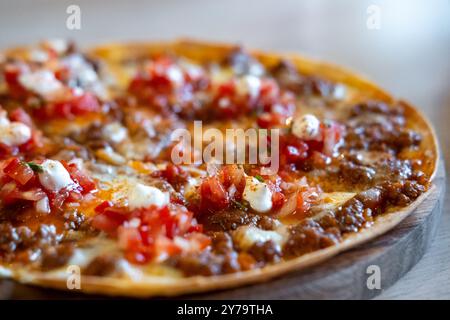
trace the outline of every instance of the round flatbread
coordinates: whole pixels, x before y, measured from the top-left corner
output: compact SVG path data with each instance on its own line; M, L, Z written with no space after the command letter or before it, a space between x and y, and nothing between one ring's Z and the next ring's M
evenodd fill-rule
M374 84L343 68L297 56L245 50L238 46L185 40L163 43L108 44L81 53L70 42L46 40L38 46L9 50L1 60L0 133L0 275L20 282L61 289L80 288L83 292L142 297L169 296L235 287L263 281L314 265L387 232L408 216L431 191L439 157L436 137L431 126L422 114L407 102L396 99ZM278 130L278 142L275 173L263 170L276 161L250 163L248 157L241 163L218 161L191 161L210 141L195 134L198 120L203 130L223 134L224 149L237 146L226 139L226 129L261 130ZM191 149L174 142L172 133L178 130L193 137ZM185 162L175 164L173 151L181 149ZM248 140L246 147L256 146L255 141Z

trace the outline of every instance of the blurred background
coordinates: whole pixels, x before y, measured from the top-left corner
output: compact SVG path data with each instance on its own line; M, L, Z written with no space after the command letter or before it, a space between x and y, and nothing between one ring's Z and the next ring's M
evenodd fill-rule
M105 1L83 0L0 0L0 49L21 44L32 43L44 38L63 37L73 39L83 46L110 41L173 39L179 37L190 37L208 40L240 43L253 48L286 52L295 52L347 66L370 78L395 95L406 99L420 107L437 127L444 156L450 161L450 2L446 0L303 0L232 0L222 1L200 0L150 0ZM448 204L444 209L442 225L433 246L419 264L402 280L382 294L382 298L450 298L450 212ZM70 14L65 11L72 5L77 5L81 10L80 30L71 30L65 25Z

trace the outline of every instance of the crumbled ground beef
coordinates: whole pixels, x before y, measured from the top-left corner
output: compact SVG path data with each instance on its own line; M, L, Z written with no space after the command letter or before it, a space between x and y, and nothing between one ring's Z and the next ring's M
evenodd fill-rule
M11 223L5 222L0 224L0 255L3 261L10 262L14 260L19 260L24 263L38 260L43 256L38 253L41 253L47 248L58 245L62 239L62 235L57 232L55 226L43 224L34 232L28 227L24 226L14 227Z
M263 242L257 242L252 245L248 250L248 252L256 261L264 263L271 262L277 262L281 259L282 253L279 246L274 243L274 242L270 240Z
M98 276L106 276L111 274L117 270L117 257L110 255L101 255L96 257L83 269L82 273L83 275Z
M369 222L373 221L372 210L369 208L365 208L364 203L355 197L347 201L336 213L336 218L342 232L356 232L364 226Z
M76 210L72 210L74 211L69 211L65 213L64 212L64 217L65 221L64 226L67 230L78 230L82 225L85 221L85 216L81 213Z
M351 184L366 185L371 183L375 176L376 172L373 168L366 166L362 165L358 165L349 161L345 161L340 163L338 175L339 175L339 178L343 184Z
M225 61L225 64L231 66L237 75L254 74L256 70L254 69L261 69L262 67L260 63L253 57L247 53L241 48L238 47L229 54Z
M205 215L200 218L200 222L203 224L206 231L229 231L234 230L243 225L252 225L257 226L265 230L270 230L274 228L274 220L268 216L254 214L237 210L225 210L227 211L222 211L211 214Z
M347 127L346 133L345 144L344 143L346 149L357 149L381 151L391 151L397 153L403 149L420 145L421 139L422 139L420 134L412 130L404 128L386 125L376 123L378 124L368 124L351 127Z
M306 220L294 226L289 229L290 234L288 240L284 246L283 251L283 255L287 257L294 257L302 255L306 253L325 248L338 243L340 239L340 234L338 228L332 228L324 229L318 222L311 220Z
M29 247L33 242L33 238L34 234L29 228L25 226L21 227L13 227L12 223L5 222L0 224L0 251L6 254L15 252L18 249L22 247Z
M234 250L233 247L233 242L231 236L226 232L212 232L210 234L212 241L212 250L216 253L221 254L225 254L229 252Z
M226 232L218 231L220 232L211 232L207 233L211 236L212 242L211 251L205 251L200 253L181 255L173 258L170 263L183 271L184 274L188 275L213 275L227 273L232 273L240 270L241 268L238 259L238 253L234 248L231 236Z
M302 96L308 96L315 95L326 98L333 96L336 86L334 83L315 76L307 76L300 74L297 70L297 68L287 61L282 61L271 70L272 75L276 78L281 87Z
M73 252L73 244L69 243L66 243L55 246L47 247L42 251L40 263L40 268L43 270L49 270L57 268L65 265L69 260L72 256Z
M381 185L383 192L387 202L395 206L405 206L409 204L422 194L425 190L424 186L415 181L400 181L396 182L386 182Z
M367 113L371 113L387 115L403 115L403 110L399 105L395 108L391 108L385 103L380 101L376 101L370 100L372 101L367 101L357 104L352 108L350 113L352 117L359 116Z
M350 120L347 125L344 148L348 150L357 149L384 151L391 152L396 154L403 149L418 146L423 138L419 133L405 127L406 119L403 110L400 106L393 108L389 107L386 103L375 101L368 101L355 105L350 112Z
M388 206L405 206L409 204L422 194L427 189L422 185L415 181L408 181L389 182L385 182L377 186L361 192L351 199L347 201L335 211L333 217L327 216L325 220L320 222L322 225L337 226L342 233L355 232L372 222L375 216L381 212L384 212ZM329 221L334 219L335 222Z
M174 266L183 271L184 274L188 276L199 275L209 276L212 275L216 275L228 272L238 271L240 268L233 268L235 264L234 261L229 261L229 259L233 259L235 255L221 255L215 254L209 251L204 251L200 253L179 256L174 258L172 262Z

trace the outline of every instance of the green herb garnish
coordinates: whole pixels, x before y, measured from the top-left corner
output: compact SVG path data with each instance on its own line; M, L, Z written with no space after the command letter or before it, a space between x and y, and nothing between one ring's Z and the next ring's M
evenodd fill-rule
M42 173L43 171L43 167L40 165L33 162L26 162L26 163L34 172L38 173Z
M259 175L257 175L253 177L258 180L260 182L264 182L265 181L263 177Z

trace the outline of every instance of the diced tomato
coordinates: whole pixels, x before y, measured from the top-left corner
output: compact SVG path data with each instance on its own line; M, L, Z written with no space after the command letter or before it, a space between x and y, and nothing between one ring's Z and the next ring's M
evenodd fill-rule
M102 213L108 208L109 208L113 207L113 203L110 201L104 201L94 209L96 213Z
M236 86L233 81L229 81L218 86L217 91L213 100L212 104L213 106L212 111L218 116L225 118L234 118L240 114L246 112L249 106L239 99L240 98L237 94Z
M240 166L236 165L225 165L220 170L217 175L205 178L200 185L200 207L191 208L197 213L207 213L213 211L219 211L228 208L232 201L240 201L246 184L246 181L244 169Z
M142 232L140 232L138 228L125 226L120 225L118 228L118 241L119 245L121 248L130 250L134 251L138 251L142 247L143 243L143 237L141 236ZM145 239L145 235L144 233L144 237Z
M19 81L19 77L22 72L22 68L19 66L12 64L7 64L4 70L4 78L8 86L9 91L12 97L19 99L27 96L27 89L23 88Z
M312 203L313 203L318 199L319 193L317 189L313 187L306 187L306 186L301 188L297 195L297 203L296 214L298 215L305 216L308 211L310 210Z
M211 210L219 210L227 208L230 202L228 195L222 184L220 182L217 177L209 177L204 180L200 186L201 204L202 210L210 211Z
M77 116L84 115L89 113L100 112L101 110L101 106L97 98L91 92L85 92L79 96L74 94L70 99L56 102L52 103L48 103L42 107L35 110L34 115L42 120L44 120L55 118L59 118L72 119Z
M152 173L152 176L162 178L168 182L177 190L179 190L181 186L183 186L188 180L188 175L186 171L184 170L179 166L172 164L168 164L165 169Z
M320 130L317 138L309 140L304 140L290 133L285 134L280 136L280 165L294 165L305 164L305 160L310 164L314 163L314 168L323 167L326 165L327 157L331 157L335 151L336 147L340 142L343 135L344 127L338 123L333 121L327 121L320 124Z
M281 192L273 192L272 197L272 201L273 205L272 206L272 210L277 210L282 207L286 200L286 199L285 195Z
M80 115L92 112L96 112L100 111L100 105L97 99L92 93L87 92L79 96L77 96L72 100L73 108L72 112L76 115Z
M151 206L147 208L130 211L126 208L113 208L111 202L105 201L94 209L98 214L93 219L93 226L108 233L113 236L117 235L120 246L125 250L125 255L129 261L136 263L145 263L153 259L161 259L181 252L181 248L176 245L173 240L178 237L187 237L202 230L202 226L198 225L191 212L181 207L166 207L159 208L155 206ZM197 248L204 248L206 244L209 240L200 236L195 238Z
M199 224L194 224L196 225L191 225L189 228L187 232L191 233L192 232L197 232L202 233L203 231L203 225Z
M267 111L271 110L272 106L277 105L278 107L276 113L280 114L278 109L289 108L288 106L284 106L284 101L280 97L280 91L278 86L274 81L262 78L264 79L260 79L261 83L259 91L256 96L250 96L249 94L243 95L240 92L237 88L238 84L235 79L229 81L221 84L217 87L212 103L212 110L216 115L217 117L234 118L239 115L248 113L252 111L259 111L257 110Z
M239 166L235 165L227 165L223 166L219 174L220 181L226 190L227 189L234 185L236 188L238 194L242 194L246 184L245 177L245 173L243 168Z
M44 144L42 140L43 139L42 134L40 131L32 129L31 133L31 137L30 140L19 146L19 151L25 153L32 152L38 148L42 147Z
M46 196L45 192L39 188L34 188L27 190L21 190L17 184L13 181L5 184L1 187L0 192L0 197L4 205L10 205L22 200L23 201L29 201L34 202L39 200Z
M97 99L93 94L89 93L85 93L79 96L75 96L71 99L67 101L59 102L55 103L53 107L53 116L55 117L71 119L75 116L86 114L92 112L96 112L100 111L100 106Z
M82 189L82 194L85 194L90 192L96 190L96 186L95 182L79 169L74 163L70 163L70 164L64 161L61 161L61 162L69 173L73 181L75 181Z
M286 117L278 113L273 113L265 112L258 116L257 121L258 126L265 129L284 126L286 122Z
M3 200L3 204L8 205L14 204L15 202L24 200L32 202L38 201L44 197L48 197L52 209L58 209L62 208L65 202L79 202L83 200L83 195L95 189L95 184L86 176L80 172L77 168L67 164L62 161L66 166L72 178L76 183L67 188L64 188L56 192L46 190L42 186L39 180L38 173L34 171L32 167L18 158L14 157L0 163L0 182L1 194L0 198ZM31 161L38 166L43 160Z
M50 202L52 208L58 208L62 207L65 202L70 203L75 202L79 202L83 200L83 196L92 191L96 190L95 182L86 175L74 164L69 164L64 161L60 161L69 173L71 177L75 184L67 188L62 189L57 192L51 192L47 191Z
M286 112L292 108L291 104L295 99L286 99L292 96L287 95L281 91L278 85L274 80L270 79L266 79L262 78L261 81L261 86L259 98L258 103L261 107L262 111L267 112L277 113L283 116L289 116Z
M210 245L211 243L211 238L201 233L196 232L194 233L187 234L185 238L189 241L192 248L192 251L200 251L204 249Z
M0 159L3 159L9 157L7 156L16 155L18 152L18 148L9 146L0 142Z
M169 182L176 181L181 175L181 177L185 177L186 176L186 172L180 167L176 165L170 164L168 164L166 168L162 171L162 176Z
M155 249L154 245L144 244L145 239L145 235L140 232L138 228L121 226L117 230L119 246L125 251L125 257L130 261L137 264L142 264L147 262L153 258Z
M154 253L155 251L154 257L158 260L163 260L167 258L168 257L178 254L182 252L182 249L176 245L173 241L165 237L158 237L155 242L154 247Z
M32 202L37 201L46 196L45 192L40 188L40 184L36 182L36 175L32 169L18 158L11 158L11 159L4 161L1 165L2 170L0 175L1 179L0 184L1 184L0 197L4 205L10 205L20 201L30 201Z
M313 151L311 154L310 159L311 163L314 168L317 168L322 169L326 167L327 163L327 159L329 159L327 156L322 153L317 151Z
M287 140L282 141L281 156L282 161L279 162L283 163L297 163L307 158L308 154L308 145L303 141L295 137L291 136L286 139Z
M177 83L176 80L171 77L171 73L175 72L180 73L182 78L180 82L184 82L186 78L186 74L177 66L173 60L165 56L160 56L153 60L145 71L134 78L131 82L128 90L139 97L145 99L158 96L159 95L170 95L173 91L181 83Z
M193 213L189 211L185 210L177 210L177 212L172 212L172 217L173 221L172 223L173 225L170 234L166 228L166 233L169 238L172 238L177 235L182 235L188 232L188 231L191 227L193 218Z
M66 83L70 78L70 69L67 67L61 67L55 71L55 78L64 83Z
M179 231L177 230L178 226L174 218L171 213L167 207L163 207L165 208L160 209L158 213L158 217L157 217L160 222L165 228L165 232L168 237L172 239L177 233Z
M34 171L26 164L17 158L14 158L10 160L10 161L3 170L3 172L16 181L22 185L24 185L33 178L34 174Z
M69 200L71 193L70 191L66 189L62 189L57 192L48 192L49 201L52 208L57 208L57 209L61 208L66 200Z
M15 121L23 123L30 127L34 126L33 125L33 122L29 114L22 108L17 108L10 112L9 117L11 121Z
M330 122L326 124L322 124L323 140L323 153L328 156L332 156L335 150L336 145L338 144L341 139L343 134L344 128L343 126L335 122Z
M116 234L118 227L122 225L127 219L126 215L119 211L111 209L105 209L102 213L95 216L92 221L92 225L93 227L104 231L110 234Z
M280 186L283 180L282 180L280 176L276 175L274 176L268 176L264 178L264 181L268 186L272 193L272 210L276 211L282 207L286 200L286 198Z

